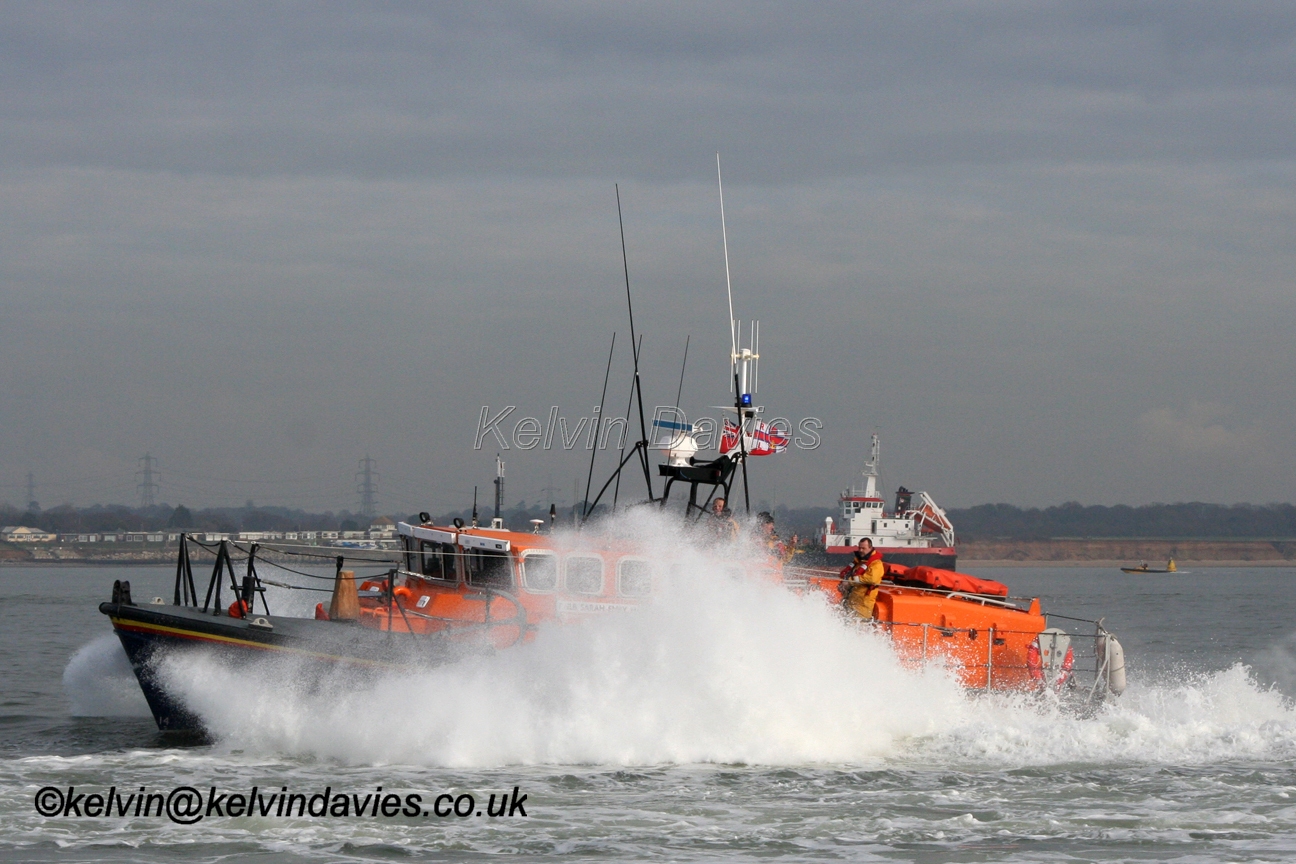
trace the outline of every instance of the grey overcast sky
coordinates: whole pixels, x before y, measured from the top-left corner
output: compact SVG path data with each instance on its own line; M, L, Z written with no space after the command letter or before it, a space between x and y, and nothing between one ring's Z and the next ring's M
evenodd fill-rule
M822 419L821 445L752 461L754 497L794 505L828 504L858 475L872 430L882 435L883 485L928 489L942 505L1291 500L1296 497L1293 332L1296 321L1296 7L1289 3L835 3L3 3L0 18L0 500L20 504L30 470L42 505L135 502L137 460L147 452L161 461L161 500L173 504L283 504L317 510L354 507L358 459L378 459L380 510L398 514L465 506L476 484L488 498L497 443L472 446L482 405L545 421L551 405L573 426L597 403L610 337L619 333L606 413L623 414L629 386L628 337L613 183L620 183L648 404L674 403L685 337L692 337L682 405L694 417L727 400L728 338L714 154L722 153L736 314L762 322L760 402L775 416ZM506 452L508 501L570 500L588 453L554 446Z

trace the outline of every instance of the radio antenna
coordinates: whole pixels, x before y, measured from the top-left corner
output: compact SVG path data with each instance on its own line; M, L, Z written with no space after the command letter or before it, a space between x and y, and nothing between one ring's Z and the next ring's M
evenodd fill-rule
M612 508L615 514L619 495L619 487L621 472L618 468L615 478L614 494ZM626 461L625 456L626 440L623 436L620 452L620 463L623 467ZM626 413L628 424L629 411L635 395L633 385L632 387ZM639 335L639 347L641 350L642 344L643 336Z
M725 223L725 216L723 198L723 189L720 162L720 155L717 151L716 157L717 163L717 176L719 191L722 222L722 237L725 266L726 282L730 320L731 344L731 372L736 364L737 350L737 336L735 330L735 322L733 308L730 269L727 245L727 231Z
M730 318L731 344L731 380L734 394L738 428L738 439L743 476L745 510L750 514L750 499L747 474L746 419L752 415L751 398L748 392L748 368L756 352L745 349L741 357L742 380L739 379L740 354L736 344L740 334L739 326L734 318L731 281L724 208L720 155L717 151L717 178L719 190L727 293Z
M687 361L688 350L691 338L691 334L686 336L686 340L679 384L675 406L678 410L682 394L682 388Z
M581 523L588 515L590 489L592 482L592 474L599 443L599 434L611 364L615 345L616 334L614 331L612 339L602 392L596 414L596 420L593 432L593 446L591 450L591 459L589 471L587 478L587 487L584 500L582 504Z

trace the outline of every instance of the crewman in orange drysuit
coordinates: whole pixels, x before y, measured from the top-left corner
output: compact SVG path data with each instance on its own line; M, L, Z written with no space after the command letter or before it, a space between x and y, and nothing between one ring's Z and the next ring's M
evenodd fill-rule
M757 515L757 523L759 527L762 542L771 557L781 563L785 563L791 559L793 554L786 543L784 543L775 530L774 519L771 513L764 511Z
M881 553L873 549L872 542L868 537L861 539L854 555L854 563L842 571L841 591L843 599L843 605L865 620L871 620L878 588L885 574Z

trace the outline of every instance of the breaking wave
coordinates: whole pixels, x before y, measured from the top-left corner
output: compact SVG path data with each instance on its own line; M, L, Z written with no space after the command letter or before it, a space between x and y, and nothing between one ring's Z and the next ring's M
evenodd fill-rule
M68 699L72 716L87 717L112 717L117 716L152 717L124 650L116 635L108 632L80 648L73 656L65 668L62 681L64 692Z
M937 665L918 671L901 666L880 636L845 621L822 599L727 573L732 560L717 549L684 548L649 515L619 529L649 548L667 548L681 562L654 603L631 613L604 616L579 625L543 628L534 642L489 656L398 674L337 678L308 688L292 663L270 662L234 670L200 653L171 659L161 671L224 746L363 764L410 764L457 767L545 764L653 765L709 762L778 765L825 763L878 767L1005 766L1126 762L1193 764L1216 761L1296 757L1296 710L1278 690L1261 686L1244 666L1149 682L1135 676L1120 701L1083 716L1064 705L1025 694L970 695Z

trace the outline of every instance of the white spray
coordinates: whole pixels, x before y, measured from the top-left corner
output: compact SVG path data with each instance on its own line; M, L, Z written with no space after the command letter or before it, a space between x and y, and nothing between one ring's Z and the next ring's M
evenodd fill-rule
M270 662L234 669L200 653L173 660L161 671L226 746L356 763L480 767L514 764L664 764L697 763L1001 766L1123 762L1192 764L1224 759L1289 758L1296 754L1296 714L1281 693L1259 687L1243 666L1159 684L1135 679L1120 702L1081 717L1054 702L1023 694L968 695L941 668L907 669L896 660L882 635L844 620L821 595L797 595L779 585L735 575L741 552L735 547L706 548L682 541L678 526L655 513L631 512L608 526L655 560L674 560L653 603L632 613L608 615L578 625L543 627L535 642L444 666L359 680L339 678L308 689L294 665Z

